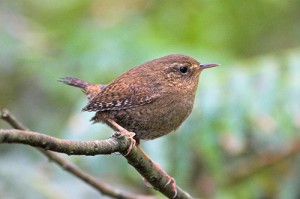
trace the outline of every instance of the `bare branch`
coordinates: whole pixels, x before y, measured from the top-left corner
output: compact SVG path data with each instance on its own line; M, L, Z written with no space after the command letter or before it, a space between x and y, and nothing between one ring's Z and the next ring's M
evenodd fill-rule
M125 192L112 187L89 174L79 168L69 161L62 158L53 152L44 150L39 148L35 148L38 150L46 156L52 161L64 169L93 187L101 193L108 196L115 198L122 199L136 199L140 198L147 199L155 199L155 197L151 196L141 195L137 195L130 193ZM26 130L26 128L12 115L6 110L2 110L1 109L0 114L1 119L2 119L8 123L13 127L20 130Z
M117 189L101 181L93 176L82 170L70 162L60 157L53 152L47 151L40 149L40 151L46 155L51 161L53 161L67 171L71 173L75 176L81 179L93 187L101 193L115 198L124 199L154 199L157 198L153 196L139 195L134 194L125 192Z
M45 135L39 133L33 132L26 130L6 130L0 129L0 143L20 143L33 146L42 148L46 150L50 150L71 155L89 155L108 154L116 152L125 153L130 144L129 136L124 136L119 133L115 133L113 137L105 140L91 141L74 141L64 140ZM155 168L151 159L146 156L143 152L134 146L130 153L126 156L124 156L131 165L151 184L154 188L170 198L174 198L174 192L172 188L171 184L168 184L168 180L165 175L164 172ZM188 193L184 192L181 188L177 186L177 194L175 198L192 198ZM20 123L13 119L14 122L12 124L20 128ZM75 174L78 177L82 179L87 182L86 180L79 176ZM4 118L4 120L9 121L9 120ZM52 158L47 155L51 160ZM2 116L3 119L3 113Z
M13 129L9 130L5 129L0 129L0 143L19 143L41 148L45 150L49 150L70 155L85 155L90 156L88 155L111 154L117 152L122 152L127 150L129 142L126 141L125 136L122 136L118 133L114 134L114 136L105 140L87 141L75 141L59 139L39 133L34 132L26 130L19 130Z

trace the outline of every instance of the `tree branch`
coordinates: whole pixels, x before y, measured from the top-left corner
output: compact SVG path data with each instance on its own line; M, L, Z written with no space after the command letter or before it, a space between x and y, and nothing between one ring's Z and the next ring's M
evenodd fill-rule
M10 129L11 130L4 129L0 129L0 143L19 143L32 146L41 148L45 150L49 150L70 155L84 155L91 156L89 155L109 154L126 151L130 143L126 141L125 136L120 135L119 133L115 133L111 138L105 140L87 141L75 141L59 139L39 133L34 132L26 130L22 130Z
M38 133L25 130L6 130L0 129L0 143L20 143L33 146L42 148L46 150L50 150L71 155L89 155L108 154L116 152L125 153L128 148L130 144L129 136L124 136L119 133L115 133L111 138L105 140L91 141L72 141L59 139L49 136ZM155 168L152 161L141 151L137 147L133 147L130 153L126 156L124 156L127 160L154 188L162 193L166 196L170 198L174 198L174 192L171 185L172 184L168 184L168 180L165 175L162 171ZM181 188L177 186L177 194L175 198L192 198L188 193L184 192ZM17 127L23 127L17 121L13 119L11 124ZM5 115L10 115L4 111L1 115L4 120L9 121L9 119L5 119Z
M114 198L123 199L136 199L134 198L141 199L156 199L153 196L139 195L134 194L125 192L114 188L103 182L91 175L82 170L71 162L62 158L53 152L44 150L45 149L37 148L36 149L45 155L50 160L54 162L65 170L77 177L96 189L98 191L103 194ZM12 115L10 113L8 110L0 110L0 118L7 122L8 123L13 127L16 129L22 130L26 130L26 127L22 124Z

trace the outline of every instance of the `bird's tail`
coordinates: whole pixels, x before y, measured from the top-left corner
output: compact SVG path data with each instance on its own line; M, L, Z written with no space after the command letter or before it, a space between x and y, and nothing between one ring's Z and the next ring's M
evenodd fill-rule
M87 86L92 85L90 83L83 81L74 77L64 77L66 78L62 78L58 80L58 81L71 86L77 87L83 89L85 89Z
M72 77L66 77L58 80L58 81L68 85L76 87L81 88L81 89L85 94L89 100L90 100L96 96L99 92L104 89L105 85L102 85L92 84L76 78Z

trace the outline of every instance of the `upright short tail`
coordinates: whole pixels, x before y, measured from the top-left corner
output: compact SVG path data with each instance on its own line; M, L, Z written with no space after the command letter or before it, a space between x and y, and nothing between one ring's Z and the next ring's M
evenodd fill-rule
M105 85L102 85L92 84L81 80L73 77L66 77L58 80L58 81L68 85L76 87L81 88L81 89L85 94L89 100L90 100L96 96L99 92L104 89Z
M91 85L90 83L82 81L82 80L72 77L64 77L66 78L62 78L58 80L58 81L68 85L84 89L88 86Z

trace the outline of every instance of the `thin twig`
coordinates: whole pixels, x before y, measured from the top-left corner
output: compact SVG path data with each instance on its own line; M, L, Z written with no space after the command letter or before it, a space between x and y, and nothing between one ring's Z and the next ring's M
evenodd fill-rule
M20 143L42 148L48 150L52 150L57 152L64 153L71 155L90 155L107 154L115 152L125 153L130 143L128 136L121 136L118 132L111 138L105 140L95 141L89 141L85 142L81 141L75 141L63 140L26 130L21 131L19 130L2 130L0 132L0 143ZM153 162L143 152L134 146L130 153L125 157L130 164L157 190L164 194L166 196L170 198L174 198L174 191L164 172L155 168ZM188 199L192 198L190 195L177 186L177 194L175 198L180 199L178 198ZM12 117L9 119L2 118L9 122L10 120L15 127L20 127L20 123ZM7 111L1 116L10 115ZM63 163L61 166L65 168Z
M133 199L137 198L154 199L155 197L143 195L137 195L119 190L110 186L84 171L79 168L69 161L64 159L57 155L53 152L44 150L44 149L39 148L35 148L38 150L46 156L52 161L64 169L93 187L101 193L108 196L115 198L122 199ZM20 130L26 130L26 128L12 115L6 110L2 110L1 112L0 110L1 119L2 119L8 123L13 127Z
M0 129L0 143L19 143L32 146L41 148L45 150L56 151L54 152L64 153L70 155L83 155L92 156L102 154L111 154L117 152L121 152L125 151L128 147L128 143L126 140L125 136L121 136L117 133L112 137L105 140L87 141L76 141L60 139L50 136L39 133L26 130L6 129Z

